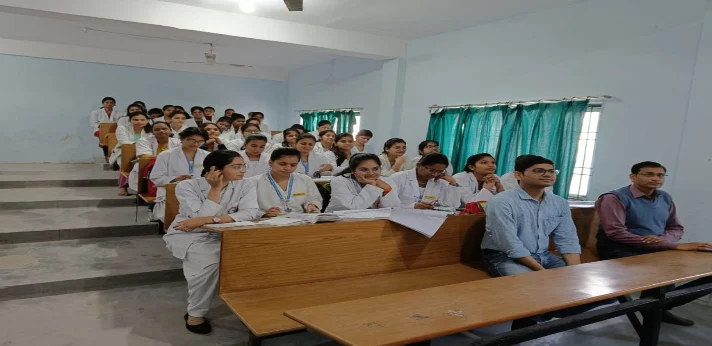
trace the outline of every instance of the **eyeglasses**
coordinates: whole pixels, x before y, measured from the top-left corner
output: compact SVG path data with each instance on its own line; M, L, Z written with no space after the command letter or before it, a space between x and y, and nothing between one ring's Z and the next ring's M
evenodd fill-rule
M198 144L200 145L205 144L205 140L198 140L190 138L189 139L185 139L186 142L190 144Z
M238 171L247 171L247 166L244 164L235 164L237 165L232 165L226 166L232 168Z
M536 169L531 169L531 173L532 172L536 175L542 176L543 175L546 173L548 173L551 175L559 175L560 171L555 169L545 170L547 169L539 168L534 168Z
M657 177L663 179L668 176L666 173L657 173L659 174L648 172L644 172L646 173L641 173L637 174L648 178Z
M446 170L438 170L425 167L422 168L424 168L432 175L442 175L446 174Z
M426 145L425 148L432 149L438 149L441 147L438 145Z
M361 168L357 168L356 171L357 172L364 175L370 173L372 173L377 174L381 172L381 167L374 167L373 169L369 169L364 167L359 167Z

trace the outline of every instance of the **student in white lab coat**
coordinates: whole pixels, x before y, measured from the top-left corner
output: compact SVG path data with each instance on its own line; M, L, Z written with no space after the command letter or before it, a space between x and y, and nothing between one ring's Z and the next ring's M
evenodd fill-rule
M170 114L170 121L169 123L171 127L172 133L174 137L178 138L180 133L189 127L186 125L187 115L184 111L177 110Z
M262 127L261 122L259 118L248 118L245 124L252 124L257 126L259 130L259 133L263 135L268 138L271 138L271 133L262 131Z
M449 161L446 156L438 153L432 153L424 156L414 169L403 171L395 174L390 178L395 184L395 188L398 190L402 208L428 209L432 209L437 206L452 208L457 208L460 206L462 189L453 177L448 175L446 171Z
M326 212L345 210L357 210L399 207L401 204L395 184L388 178L381 176L381 162L376 154L355 154L349 163L350 167L331 180L331 199L327 207Z
M244 150L245 138L251 135L261 135L258 125L254 124L246 124L242 126L241 131L239 138L233 138L235 139L225 141L225 145L228 150L238 151Z
M406 165L406 169L411 169L415 168L417 164L420 160L422 156L431 153L440 153L440 149L439 142L432 140L427 140L420 143L418 147L419 155L410 160ZM448 175L453 175L454 170L451 163L449 164L447 170L446 170Z
M198 106L193 106L191 109L191 113L192 119L191 119L187 122L189 126L193 126L198 127L202 129L205 124L210 123L212 122L206 119L205 120L204 110L202 107Z
M324 153L325 157L332 163L334 167L333 172L335 175L349 168L349 159L353 156L352 151L354 141L353 136L349 133L342 133L335 137L335 144L331 150Z
M271 130L269 126L265 121L265 117L263 112L252 112L248 113L248 117L251 118L255 118L259 120L260 122L260 126L261 132L266 133L268 138L271 138Z
M111 164L117 163L120 167L121 161L122 145L127 144L135 144L139 139L150 137L150 125L148 125L148 118L143 109L129 114L130 123L128 125L117 127L116 133L117 141L117 145L113 150L109 162ZM124 196L128 196L129 177L122 172L119 172L118 184L119 186L119 195Z
M301 154L299 165L297 168L296 173L305 174L311 178L323 175L333 175L334 162L331 162L324 154L316 153L313 150L316 143L316 138L309 133L305 133L298 136L296 140L296 148Z
M398 172L405 170L409 161L407 156L405 154L407 150L406 142L400 138L391 138L385 142L383 152L379 157L381 161L382 171L381 175L388 177L393 175Z
M466 163L465 170L453 176L458 183L462 188L462 205L469 203L476 202L487 201L498 193L503 192L504 188L498 177L494 174L497 167L495 158L489 154L485 153L481 153L469 157Z
M157 188L157 192L153 214L153 219L163 222L165 214L165 185L191 179L200 178L204 159L209 153L199 148L204 144L207 139L207 135L202 131L195 127L191 127L180 133L181 146L164 152L158 155L153 169L149 178L154 183Z
M294 173L300 163L300 152L292 148L279 148L272 153L269 162L270 170L266 173L249 179L257 182L258 200L261 216L266 217L275 217L282 214L295 213L318 213L322 207L322 198L316 185L311 178L303 174Z
M355 139L354 143L354 147L352 149L352 154L363 153L371 153L376 154L376 152L372 146L367 143L373 138L373 134L370 130L364 129L358 132Z
M90 126L92 129L94 136L98 138L100 134L99 128L101 123L116 123L118 119L122 114L122 113L115 110L116 100L112 97L105 97L102 101L102 105L103 105L100 109L92 111L90 114ZM101 146L103 153L108 162L109 155L108 150L110 149L105 146Z
M145 112L142 107L138 104L133 103L127 107L127 109L125 113L120 113L117 117L117 130L119 126L120 127L128 125L130 120L129 119L128 115L132 114L132 113L140 111L144 111Z
M504 189L504 191L509 191L518 188L520 183L517 179L514 172L510 172L503 175L499 178ZM537 155L521 155L516 158L515 162L522 159L526 159ZM545 187L545 192L553 193L553 186Z
M319 135L319 141L315 144L314 148L314 152L323 154L330 151L334 148L335 142L336 133L331 130L322 131Z
M151 126L152 136L142 138L136 142L136 152L137 158L149 157L153 157L165 151L181 146L180 139L171 137L171 130L169 125L165 122L161 121L157 121ZM140 172L138 172L138 164L135 164L129 176L129 190L138 191L138 177Z
M308 132L314 136L315 138L319 138L319 134L324 131L331 130L333 125L329 120L320 120L317 125L317 129L314 131Z
M273 141L267 151L270 152L275 150L279 148L296 148L296 139L301 133L299 129L295 128L288 128L283 131L281 135L282 141L278 142L274 142L276 135L273 137Z
M163 121L163 113L161 109L157 108L153 108L148 111L149 121L152 125L154 122L158 122Z
M212 324L205 318L217 293L219 277L220 235L200 228L207 224L231 223L237 221L250 221L258 218L258 206L255 182L243 179L245 168L244 160L235 152L222 150L208 154L203 162L204 167L201 171L201 178L183 181L176 186L176 196L180 204L179 213L164 237L167 247L175 257L183 261L183 270L188 286L188 301L187 312L184 317L187 329L191 332L199 334L210 334Z
M250 135L246 138L244 150L239 152L244 159L247 167L247 172L244 177L248 178L266 173L269 169L270 154L264 152L268 144L267 137L260 134Z
M231 119L228 117L221 117L214 123L217 125L221 132L221 136L223 136L223 140L227 138L225 136L230 133L229 132L231 128Z
M205 144L201 149L211 152L219 150L228 150L220 135L221 135L220 129L216 124L210 123L205 123L203 127L203 131L208 135L208 139Z
M205 118L208 122L215 123L216 123L219 119L215 117L215 108L211 106L208 106L204 108L204 114Z
M170 124L171 119L170 115L176 110L175 106L171 105L164 105L162 109L165 122Z
M245 124L245 116L238 113L234 113L231 117L231 124L232 128L228 132L226 139L227 140L243 139L241 134L242 128Z
M273 136L271 141L273 145L280 144L284 142L285 142L284 131L286 131L286 128L282 133L276 134ZM291 126L287 129L293 129L297 131L297 136L302 133L306 132L305 128L301 125L299 124L295 124ZM273 148L276 149L276 147Z

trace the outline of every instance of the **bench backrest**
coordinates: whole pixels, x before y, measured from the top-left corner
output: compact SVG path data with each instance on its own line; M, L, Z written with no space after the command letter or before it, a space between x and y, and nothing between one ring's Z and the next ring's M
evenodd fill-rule
M121 171L125 176L129 176L130 173L134 165L134 161L136 158L136 148L135 144L121 144Z
M111 151L117 146L118 142L117 138L115 133L109 133L107 136L107 145L109 152L110 156L111 155Z
M176 197L175 190L177 184L173 183L165 185L166 192L164 224L164 229L167 231L178 214L179 212L179 202Z
M143 190L145 181L148 177L144 176L143 173L145 168L148 164L154 157L150 156L151 157L145 157L139 158L138 163L138 176L137 193L139 194L147 192Z
M111 133L115 133L117 128L117 123L100 123L99 128L99 141L102 146L108 146L107 135Z
M274 135L283 133L283 131L271 131L271 135L274 136Z
M596 247L597 241L596 236L599 224L599 219L595 209L593 208L577 208L571 210L574 223L576 226L580 244L582 248L592 251L592 253L596 254Z

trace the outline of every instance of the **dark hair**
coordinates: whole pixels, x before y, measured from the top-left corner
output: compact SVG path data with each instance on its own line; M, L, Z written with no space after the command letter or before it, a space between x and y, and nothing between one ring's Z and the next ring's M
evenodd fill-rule
M468 167L470 166L474 166L477 162L486 157L489 157L495 159L491 154L487 153L482 153L474 155L468 157L464 169L464 171L469 173L474 172Z
M175 110L175 106L171 105L164 105L162 109L162 111L166 111L169 108L174 108Z
M332 130L327 130L319 132L319 142L321 138L321 137L328 133L334 133L335 136L336 134L336 132Z
M221 131L219 127L218 128L217 124L209 122L207 122L202 125L202 129L205 130L206 127L210 125L216 126L215 127L219 130L217 131Z
M335 155L336 156L336 160L337 166L340 166L347 158L347 154L339 149L337 145L336 145L342 138L347 137L351 137L353 140L353 135L349 133L342 133L335 136L334 145L331 150ZM327 131L322 132L323 133Z
M384 144L383 153L386 153L387 149L389 149L394 145L398 143L402 143L407 145L407 144L403 139L399 138L389 138Z
M131 112L128 116L129 120L134 117L140 115L142 115L148 119L148 117L145 111L141 110L139 111Z
M144 108L139 105L135 103L130 104L127 108L126 113L127 114L134 113L129 111L132 107L137 107L142 110L144 110Z
M535 165L540 164L549 164L554 165L554 162L546 158L540 156L534 155L520 155L515 161L515 171L518 172L523 173L529 168Z
M310 139L315 141L313 142L317 142L316 138L311 134L309 133L303 133L296 137L296 142L298 142L304 139Z
M195 136L195 135L203 137L203 139L207 141L209 137L206 132L197 127L189 127L187 128L181 132L179 134L180 139L183 140L191 136Z
M153 108L149 110L148 113L149 116L153 117L154 113L156 115L163 115L163 111L161 109L157 108Z
M352 174L355 170L362 162L370 160L375 161L380 168L381 166L381 162L378 156L374 154L366 153L359 153L352 156L349 162L349 167L335 176L343 176L346 174Z
M283 147L288 147L288 143L286 139L289 132L294 132L297 134L297 138L300 134L298 130L298 129L290 127L284 130L283 131L283 141L282 143Z
M439 146L439 142L434 140L425 140L420 143L418 147L419 153L421 155L423 155L423 151L428 144L430 143L434 143L438 146Z
M631 174L637 174L644 168L662 168L666 173L668 169L661 164L656 162L650 161L645 161L643 162L637 163L631 167Z
M162 124L166 126L171 130L170 124L162 120L158 121L154 121L151 127L151 131L156 125L161 124Z
M373 134L370 130L364 129L358 132L356 136L366 136L370 138L373 138Z
M144 110L146 110L146 106L145 102L141 101L135 101L132 103L138 105Z
M221 122L226 122L231 123L231 119L230 117L222 116L224 117L220 117L216 122L216 123Z
M233 113L231 117L231 122L233 122L239 119L245 119L245 116L243 114L237 113Z
M328 120L322 120L318 122L317 127L320 127L328 124L329 125L333 125L331 124L333 123Z
M203 163L203 169L201 173L201 177L203 177L209 172L212 167L214 167L218 170L222 170L227 165L231 163L236 158L241 156L240 154L234 151L228 150L218 150L209 154L204 158Z
M307 131L306 130L303 125L299 124L295 124L291 126L290 127L290 128L300 130L303 132Z
M199 111L204 112L204 109L202 107L198 106L194 106L192 107L191 107L190 111L191 115L195 110L201 110Z
M208 106L204 108L204 111L210 109L214 111L215 111L215 108L211 106Z
M254 124L246 124L242 126L240 130L240 133L242 133L248 128L253 127L258 129L256 130L260 130L259 126Z
M248 113L249 117L254 117L258 115L262 115L263 119L264 117L264 113L259 111L255 112L252 112Z
M259 119L255 118L250 118L246 120L246 124L247 122L248 124L252 122L252 123L257 122L258 127L260 124L261 126L261 121Z
M101 102L102 104L107 101L114 101L112 102L116 103L116 100L112 97L104 97Z
M246 138L245 139L244 146L253 141L257 141L259 140L269 142L267 137L263 135L259 134L253 134L255 135L250 135Z
M179 109L183 111L185 111L185 110L182 106L178 105L175 105L174 107L175 109Z
M448 167L449 163L448 157L440 153L431 153L425 155L420 159L419 163L421 166L425 166L438 164L442 164Z
M291 156L296 157L301 160L301 153L297 150L293 148L278 148L272 152L270 159L270 161L275 161L280 159L284 157Z
M235 112L235 110L231 108L227 108L224 113L227 113L227 111L231 111Z
M171 119L176 115L182 114L182 115L186 116L186 120L187 119L189 118L187 114L184 111L176 110L169 114L169 118L171 118Z

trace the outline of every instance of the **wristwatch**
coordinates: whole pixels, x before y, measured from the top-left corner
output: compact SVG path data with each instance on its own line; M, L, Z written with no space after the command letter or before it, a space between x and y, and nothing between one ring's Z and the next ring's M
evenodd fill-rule
M219 224L221 222L221 218L217 216L215 216L214 218L213 216L213 221L215 224Z

